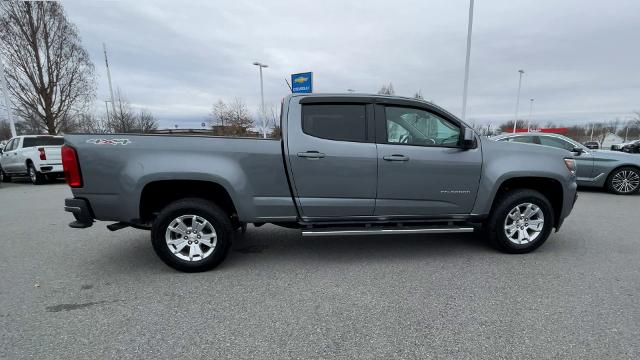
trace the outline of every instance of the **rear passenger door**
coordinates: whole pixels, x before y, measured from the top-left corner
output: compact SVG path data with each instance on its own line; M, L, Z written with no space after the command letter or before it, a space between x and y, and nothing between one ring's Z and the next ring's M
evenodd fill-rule
M291 102L300 100L301 106L290 105L289 109L286 139L292 184L303 218L331 217L371 216L374 211L377 181L377 155L373 132L373 107L366 100L355 98L337 98L332 101L320 98L310 97L306 98L292 98Z

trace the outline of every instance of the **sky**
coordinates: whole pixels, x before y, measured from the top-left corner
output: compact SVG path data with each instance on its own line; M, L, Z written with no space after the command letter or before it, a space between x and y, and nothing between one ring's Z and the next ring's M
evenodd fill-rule
M351 88L360 93L375 93L385 84L392 82L397 95L412 96L419 90L424 97L457 115L461 115L469 4L469 0L377 1L243 1L62 1L69 19L77 26L79 34L95 65L97 83L96 112L104 111L104 100L108 99L108 88L102 44L106 43L113 83L135 108L148 108L159 120L161 127L199 128L208 118L213 103L240 98L257 114L260 102L260 84L258 68L251 63L259 61L268 65L264 72L264 93L266 106L279 106L281 99L290 92L285 80L293 73L310 71L314 72L314 92L345 92ZM467 115L467 121L480 124L499 123L515 118L519 70L524 69L518 118L528 119L533 98L532 122L570 125L618 118L624 121L640 109L640 0L591 1L587 0L475 0Z

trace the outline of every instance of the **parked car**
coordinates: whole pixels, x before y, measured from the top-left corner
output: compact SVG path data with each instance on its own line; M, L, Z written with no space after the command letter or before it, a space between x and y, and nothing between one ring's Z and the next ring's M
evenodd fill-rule
M60 136L36 135L30 135L28 136L20 136L12 138L7 144L0 155L0 181L9 182L13 176L28 176L33 184L40 184L46 179L52 179L62 176L63 173L61 155L61 147L64 142L64 138Z
M622 147L621 151L628 153L636 153L636 154L640 153L640 140L638 140L627 144Z
M596 141L588 141L584 143L584 146L590 149L598 149L600 148L600 144Z
M108 226L112 231L127 226L151 230L153 249L166 264L182 271L200 271L213 268L223 260L231 245L234 231L249 222L259 226L268 223L302 230L302 236L334 236L392 234L426 234L473 232L476 226L483 225L487 239L500 250L511 253L524 253L534 250L546 240L554 227L557 231L572 209L576 198L575 164L570 154L558 149L496 142L480 137L466 124L445 110L426 102L407 98L373 95L294 95L284 98L281 113L282 140L266 140L185 135L66 135L62 152L65 175L74 197L65 200L65 208L77 219L69 225L75 228L90 227L95 219L117 222Z
M497 141L506 142L517 142L548 146L563 149L574 153L577 166L577 182L579 186L592 187L603 187L616 194L628 195L637 192L640 188L640 157L633 155L615 151L589 149L577 142L563 135L547 133L516 133L514 134L505 134L491 138Z
M613 151L622 151L622 150L625 146L630 145L634 142L632 141L630 142L620 143L611 145L610 149Z

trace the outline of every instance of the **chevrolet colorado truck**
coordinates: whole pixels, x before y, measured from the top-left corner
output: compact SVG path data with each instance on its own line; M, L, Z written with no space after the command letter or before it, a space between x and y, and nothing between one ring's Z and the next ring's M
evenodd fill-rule
M576 197L575 161L564 150L493 141L479 136L466 124L440 107L414 99L375 95L337 94L293 95L283 99L281 115L282 139L253 139L190 135L66 134L62 154L65 176L74 196L65 200L65 210L74 214L73 228L90 227L95 219L116 222L106 227L113 231L128 226L150 230L153 249L165 263L178 270L191 272L212 269L223 261L235 235L249 223L257 227L269 223L301 230L303 236L342 236L380 234L426 234L471 232L478 228L495 247L507 253L527 253L543 244L554 228L556 232L572 210Z
M62 136L39 135L27 135L12 138L0 152L0 181L5 182L11 181L11 176L29 176L31 182L35 185L43 183L47 179L53 179L62 176L63 172L61 158L61 147L65 141Z

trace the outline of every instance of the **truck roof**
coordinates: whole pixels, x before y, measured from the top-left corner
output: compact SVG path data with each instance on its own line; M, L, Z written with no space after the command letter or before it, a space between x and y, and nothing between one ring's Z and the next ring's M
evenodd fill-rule
M427 101L423 99L419 99L412 97L408 97L392 95L388 95L365 93L319 93L303 94L297 93L288 95L285 99L297 97L342 97L365 98L371 98L375 103L375 99L383 99L418 102L425 104L446 114L455 118L464 123L461 119L447 110L431 102Z

